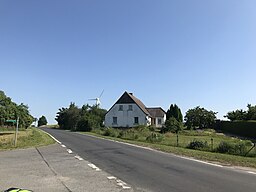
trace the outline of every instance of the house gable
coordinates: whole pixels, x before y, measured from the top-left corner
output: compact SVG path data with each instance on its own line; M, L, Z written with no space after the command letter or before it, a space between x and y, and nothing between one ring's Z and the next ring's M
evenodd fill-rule
M125 91L124 93L117 101L109 110L107 113L117 104L136 104L143 112L144 113L148 116L150 116L150 114L146 108L146 107L139 99L132 95L134 94L130 93L129 93Z

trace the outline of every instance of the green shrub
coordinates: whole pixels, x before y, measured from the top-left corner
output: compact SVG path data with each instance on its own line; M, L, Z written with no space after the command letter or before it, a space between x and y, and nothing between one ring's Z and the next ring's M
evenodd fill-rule
M134 129L128 129L130 130L122 131L124 132L120 134L123 135L122 138L130 140L137 140L139 137L139 135L141 132Z
M191 149L200 150L205 150L209 148L209 146L206 140L204 143L204 141L194 140L192 141L188 144L187 148Z
M149 131L154 132L156 131L156 127L152 126L149 126L148 129Z
M174 132L176 133L182 130L183 129L183 125L182 122L177 121L174 117L170 117L167 121L166 119L165 126L164 125L161 129L161 133L163 133L170 132L170 131L174 133Z
M118 130L113 128L106 128L104 132L103 133L104 136L117 137L119 134Z
M158 134L153 132L146 138L146 141L153 143L156 142L160 142L164 139L163 138L162 134Z
M223 141L223 142L220 143L216 150L216 151L220 153L224 153L236 155L243 155L245 154L247 150L246 143L242 142L236 143L232 143Z

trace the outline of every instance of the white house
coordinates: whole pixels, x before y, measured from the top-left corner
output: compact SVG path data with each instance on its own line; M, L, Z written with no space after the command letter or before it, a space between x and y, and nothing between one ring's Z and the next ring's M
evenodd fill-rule
M124 92L124 93L117 101L109 110L105 116L105 126L110 127L134 127L140 125L147 125L145 126L153 125L157 127L160 127L165 123L166 115L165 111L161 108L160 107L156 108L146 108L146 107L140 100L135 97L132 93Z

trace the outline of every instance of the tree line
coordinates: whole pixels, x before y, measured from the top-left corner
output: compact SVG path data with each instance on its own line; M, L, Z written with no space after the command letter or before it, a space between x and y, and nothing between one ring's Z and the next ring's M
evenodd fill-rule
M217 118L216 116L217 112L211 111L199 106L196 107L187 111L185 116L184 119L184 124L183 121L182 114L180 109L176 104L172 104L168 110L167 109L166 117L166 121L165 125L162 129L162 132L172 131L173 132L177 132L183 129L185 125L188 129L195 129L200 128L198 129L213 128L214 126ZM249 104L247 106L248 109L245 111L241 109L239 110L235 110L227 113L224 117L228 118L231 121L241 121L256 120L256 106L251 106L253 105Z
M99 108L99 106L94 105L92 106L88 105L84 105L80 108L73 103L71 103L68 107L59 109L55 120L57 121L61 129L66 129L74 131L90 131L94 128L98 128L103 127L104 118L107 110ZM181 110L176 104L171 104L166 114L166 121L164 126L162 127L161 132L166 132L170 131L175 132L179 132L185 127L189 129L198 129L213 128L215 124L217 112L211 111L199 106L188 110L185 114L184 119ZM251 120L256 119L256 106L248 105L248 110L243 112L243 118L241 118L241 110L232 111L227 113L226 117L231 121L238 120Z
M62 129L76 131L91 131L93 127L94 128L99 128L103 126L103 123L105 115L107 111L107 110L99 108L99 106L97 105L90 106L89 104L84 105L80 108L73 103L71 103L68 107L64 108L60 108L55 119L58 123L59 127Z
M34 120L34 117L30 114L28 105L22 104L24 103L18 104L14 103L11 98L6 96L4 92L0 90L0 126L9 126L14 125L14 123L6 121L9 120L16 120L19 116L19 125L20 127L24 127L26 128L30 126Z

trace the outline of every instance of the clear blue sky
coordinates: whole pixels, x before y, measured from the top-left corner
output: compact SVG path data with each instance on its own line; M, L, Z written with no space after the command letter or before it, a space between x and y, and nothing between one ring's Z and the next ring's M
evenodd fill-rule
M79 106L85 103L94 104L87 99L99 96L102 90L105 90L101 100L103 108L109 109L125 90L131 92L148 106L162 106L166 111L170 104L175 103L182 109L183 115L189 109L199 105L207 109L218 112L218 117L222 118L229 111L236 109L245 108L248 103L256 105L256 91L255 87L256 77L256 0L250 0L192 0L54 0L43 0L39 1L29 0L0 0L0 88L17 103L24 103L29 105L32 116L39 117L45 114L50 124L55 123L54 119L59 108L68 106L72 100Z

